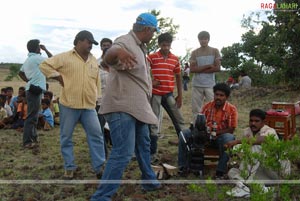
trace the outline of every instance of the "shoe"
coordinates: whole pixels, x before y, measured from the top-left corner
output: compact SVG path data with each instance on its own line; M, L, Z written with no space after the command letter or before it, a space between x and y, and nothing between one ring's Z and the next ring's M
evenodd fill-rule
M188 171L186 167L180 167L178 170L178 175L182 177L187 177L188 173Z
M177 139L173 140L169 140L168 143L171 145L175 145L176 147L179 143L179 140Z
M27 143L29 144L24 145L24 148L28 149L32 149L33 148L32 143Z
M234 197L245 198L249 198L250 196L250 191L249 187L248 187L241 182L240 182L231 190L226 192L227 195Z
M228 176L226 175L222 175L224 176L215 176L214 179L217 180L228 180Z
M212 178L215 180L224 180L228 179L228 177L224 172L220 171L217 170L215 176Z
M25 145L24 144L24 148L28 149L32 149L38 147L38 144L34 142L30 143L29 143Z
M66 179L70 180L74 178L74 170L65 170L63 177L65 179Z
M160 184L154 187L155 188L147 189L147 190L142 187L142 192L145 193L159 190L163 190L164 189L163 185Z
M100 172L96 174L97 179L101 179L103 173L102 172L101 170Z
M264 193L273 192L274 192L274 188L272 187L267 187L264 185L262 186L262 190Z

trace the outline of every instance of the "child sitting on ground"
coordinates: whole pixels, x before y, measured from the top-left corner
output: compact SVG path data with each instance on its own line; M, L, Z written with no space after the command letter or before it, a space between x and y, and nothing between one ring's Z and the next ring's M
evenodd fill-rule
M18 96L17 104L17 108L16 119L12 124L13 125L6 127L9 128L15 129L21 132L23 132L24 123L27 116L27 102L25 94L23 94Z
M38 124L38 128L46 131L51 130L54 126L54 120L53 115L49 107L50 105L50 100L48 99L42 99L41 104L42 110L39 115Z
M0 101L0 128L3 128L5 126L5 122L4 124L3 121L6 117L7 119L7 113L4 107L5 102L4 101ZM6 96L4 95L0 95L1 96L0 98L1 100L5 100Z
M46 91L44 94L44 99L49 99L50 101L50 107L49 107L52 112L54 119L54 124L60 125L59 124L59 105L57 100L53 99L53 93L50 91Z

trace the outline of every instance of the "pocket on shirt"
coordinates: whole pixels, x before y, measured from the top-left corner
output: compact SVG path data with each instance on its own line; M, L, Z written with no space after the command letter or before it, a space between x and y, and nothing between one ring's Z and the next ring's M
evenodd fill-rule
M99 71L99 69L94 67L89 67L88 69L88 73L89 77L94 78L92 79L96 79L98 75Z

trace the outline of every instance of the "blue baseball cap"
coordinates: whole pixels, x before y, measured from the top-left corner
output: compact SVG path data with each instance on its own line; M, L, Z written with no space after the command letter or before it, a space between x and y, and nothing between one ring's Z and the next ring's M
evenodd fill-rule
M155 18L157 17L150 13L143 13L139 15L136 20L136 24L138 24L146 26L153 27L155 28L158 33L160 30L157 25L158 25L157 19Z

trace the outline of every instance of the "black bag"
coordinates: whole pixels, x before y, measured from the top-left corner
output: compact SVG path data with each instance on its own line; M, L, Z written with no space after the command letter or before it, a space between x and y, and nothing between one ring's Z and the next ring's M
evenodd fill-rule
M39 95L43 92L43 89L38 86L36 86L32 84L31 84L29 88L29 90L32 94Z

